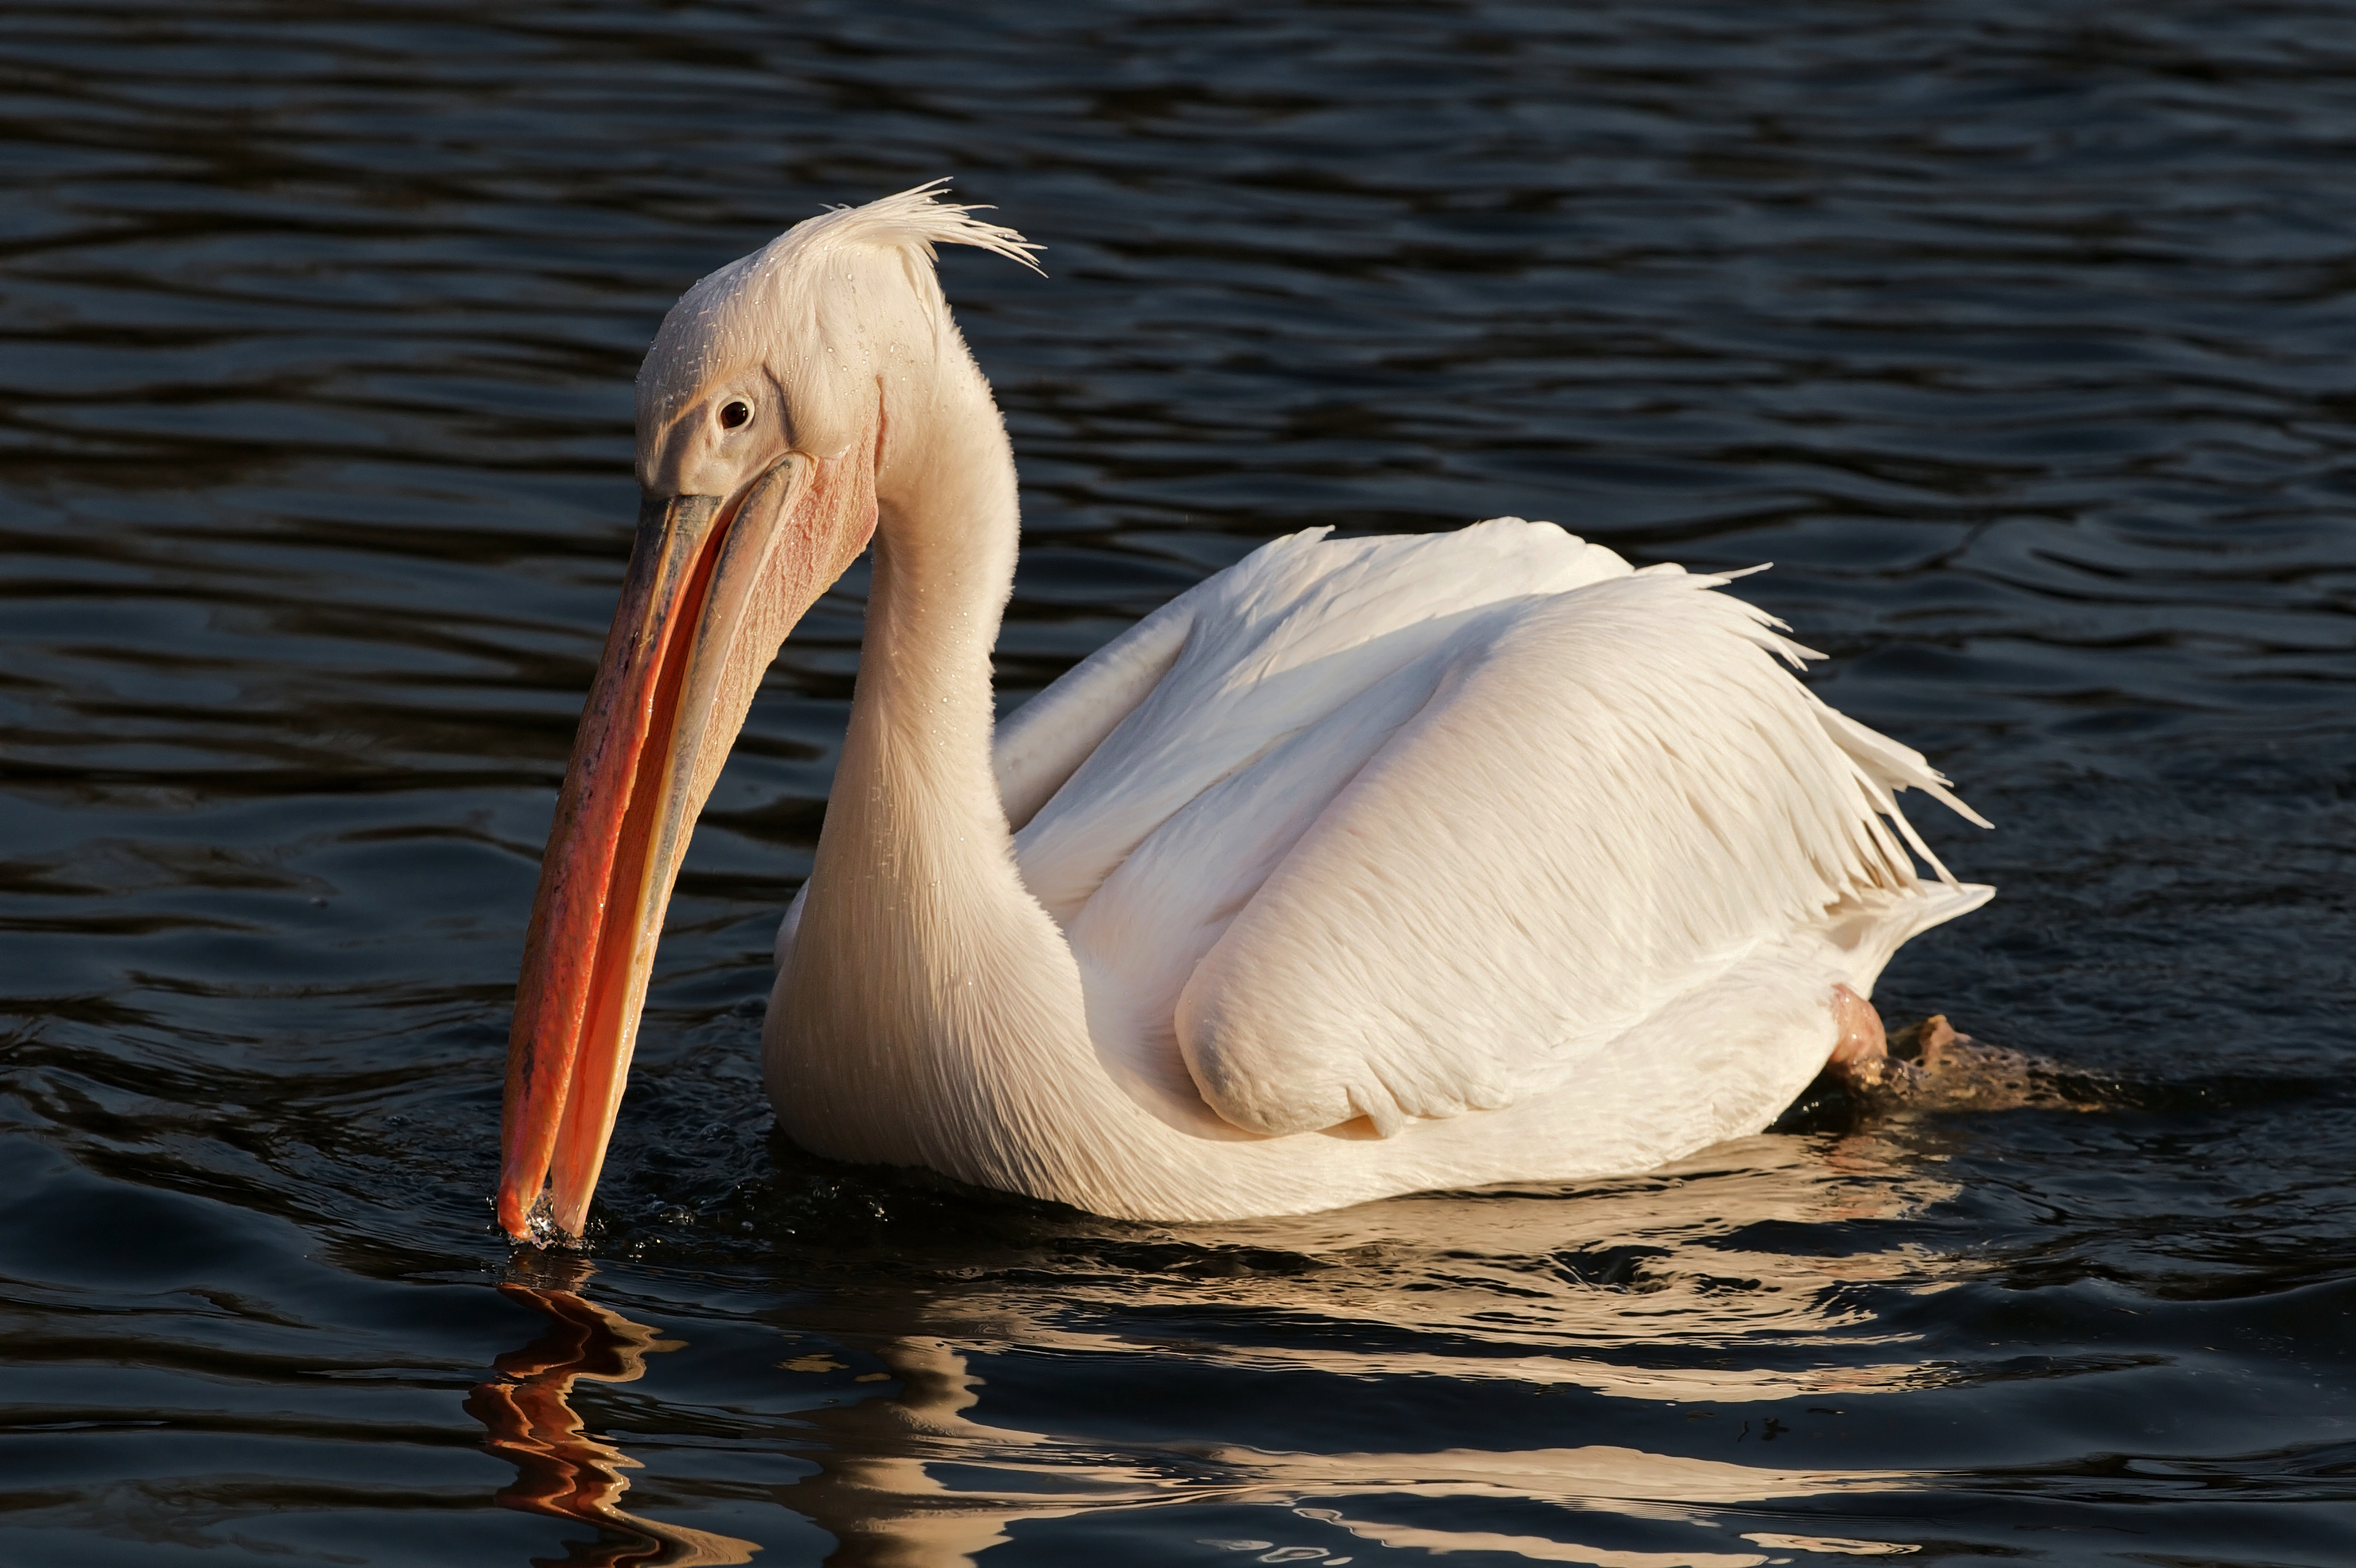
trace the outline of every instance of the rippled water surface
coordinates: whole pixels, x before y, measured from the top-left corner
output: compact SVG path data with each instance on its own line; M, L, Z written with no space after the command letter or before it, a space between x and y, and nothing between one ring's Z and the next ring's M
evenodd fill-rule
M713 4L14 0L0 18L0 1562L33 1563L1568 1563L1637 1568L1996 1556L2041 1563L2335 1564L2356 1561L2356 14L2286 5ZM1009 414L1025 481L1026 556L999 668L1013 702L1176 590L1297 526L1425 531L1504 512L1554 519L1642 560L1776 567L1742 587L1823 650L1825 695L1930 753L2000 831L1922 819L1941 853L2000 898L1902 952L1879 999L2041 1059L2029 1091L1890 1107L1827 1101L1665 1173L1206 1229L1141 1227L802 1156L774 1134L755 1064L773 928L810 859L857 651L857 573L787 646L693 847L587 1255L512 1253L488 1224L501 1058L538 850L630 538L629 378L661 311L687 283L815 209L943 176L1047 246L1048 281L975 253L945 258L948 289Z

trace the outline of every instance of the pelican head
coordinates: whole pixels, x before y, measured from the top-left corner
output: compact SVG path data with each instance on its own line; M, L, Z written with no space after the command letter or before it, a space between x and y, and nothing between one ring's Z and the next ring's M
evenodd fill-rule
M933 274L933 245L963 242L1032 263L1022 237L934 198L938 182L812 219L695 285L666 316L637 380L637 472L643 494L631 560L560 797L531 918L513 1018L503 1122L498 1221L511 1236L529 1238L545 1185L547 1225L564 1236L580 1233L620 1102L667 902L695 821L741 728L764 671L796 622L866 547L894 471L926 460L892 447L888 409L932 386L945 360L971 368Z

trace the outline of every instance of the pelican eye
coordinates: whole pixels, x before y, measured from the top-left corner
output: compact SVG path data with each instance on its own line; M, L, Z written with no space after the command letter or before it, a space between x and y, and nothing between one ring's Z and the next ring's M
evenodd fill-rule
M749 423L753 415L753 409L749 403L742 400L732 400L723 405L718 413L718 421L724 429L734 430Z

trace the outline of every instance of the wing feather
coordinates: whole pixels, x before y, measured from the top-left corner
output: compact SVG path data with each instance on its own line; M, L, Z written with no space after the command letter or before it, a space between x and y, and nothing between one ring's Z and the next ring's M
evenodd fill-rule
M1836 905L1913 893L1916 876L1890 789L1935 787L1922 758L1828 711L1777 661L1798 652L1755 607L1715 590L1725 579L1652 571L1528 602L1461 640L1424 702L1334 797L1194 967L1176 1006L1176 1040L1206 1101L1233 1124L1269 1135L1328 1128L1363 1117L1387 1132L1405 1120L1502 1107L1564 1077L1580 1059L1767 943L1824 918Z
M1183 810L1286 741L1413 664L1497 603L1555 593L1631 570L1612 551L1577 539L1553 525L1506 518L1438 535L1329 540L1322 528L1276 540L1182 597L1187 618L1184 644L1156 682L1092 750L1017 835L1016 854L1026 886L1067 927L1114 872ZM1060 681L1032 705L1058 698Z

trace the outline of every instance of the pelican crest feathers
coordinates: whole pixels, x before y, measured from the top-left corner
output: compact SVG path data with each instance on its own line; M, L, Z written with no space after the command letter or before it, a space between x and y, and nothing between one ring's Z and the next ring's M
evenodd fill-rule
M933 269L940 244L966 245L1012 259L1044 275L1033 253L1043 248L1010 228L973 217L990 208L940 200L943 177L858 207L836 207L798 223L762 248L712 273L690 288L666 316L637 378L639 427L668 415L710 380L789 345L792 360L769 368L803 397L821 392L812 371L851 371L907 349L919 335L933 353L958 335Z

